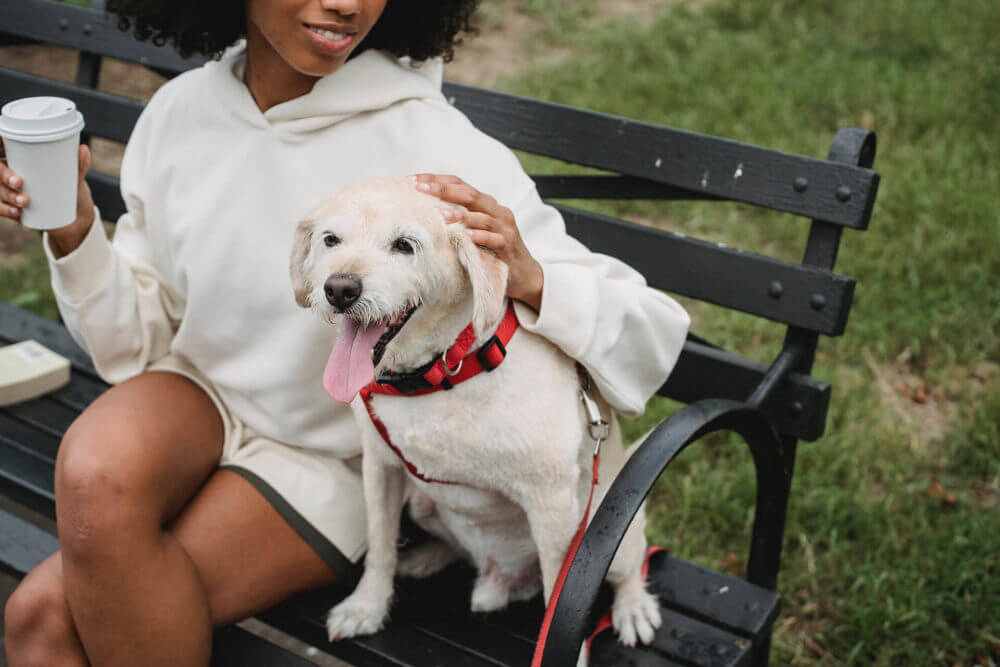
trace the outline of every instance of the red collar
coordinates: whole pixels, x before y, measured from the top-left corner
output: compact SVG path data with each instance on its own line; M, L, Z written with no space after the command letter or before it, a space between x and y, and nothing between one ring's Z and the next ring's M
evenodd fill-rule
M372 404L371 394L383 394L399 396L414 396L450 389L455 385L470 379L482 371L491 371L502 363L506 355L506 346L519 326L513 306L510 304L495 334L475 352L468 352L476 338L471 322L461 333L454 344L436 360L412 373L382 376L362 389L360 395L375 429L390 448L400 459L412 475L423 481L450 484L454 482L426 477L409 461L392 441L384 424L378 417Z
M494 335L476 351L468 352L477 339L471 323L461 332L453 345L437 359L411 373L383 375L362 389L361 393L363 397L373 394L416 396L450 389L454 386L471 378L483 371L491 371L502 363L506 355L506 347L519 325L513 306L510 304Z

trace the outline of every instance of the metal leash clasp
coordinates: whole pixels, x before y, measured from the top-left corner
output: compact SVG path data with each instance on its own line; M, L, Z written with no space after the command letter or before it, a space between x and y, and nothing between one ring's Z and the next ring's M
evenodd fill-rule
M602 442L608 438L610 433L610 424L602 417L598 403L593 397L590 392L590 387L589 376L583 382L580 391L580 397L587 415L588 429L588 433L595 442L594 457L598 456Z

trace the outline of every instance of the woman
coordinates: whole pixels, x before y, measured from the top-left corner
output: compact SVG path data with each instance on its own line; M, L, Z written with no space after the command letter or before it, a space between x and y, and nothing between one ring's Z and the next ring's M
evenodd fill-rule
M548 338L589 368L608 401L624 413L638 413L675 363L689 319L674 301L645 287L641 276L619 262L591 253L567 236L557 212L543 204L511 152L476 130L440 96L441 57L450 57L460 31L468 28L474 0L417 3L387 0L236 0L226 3L119 1L113 7L143 38L168 39L180 50L216 54L245 36L221 58L164 84L142 113L127 148L120 179L127 209L110 244L83 179L90 154L81 146L78 219L44 237L60 311L72 335L89 351L101 375L115 384L74 422L61 444L55 472L60 550L29 574L6 604L6 641L9 665L207 665L213 626L234 622L302 590L349 579L365 548L358 438L349 411L327 399L320 376L332 342L330 329L294 304L286 266L295 224L305 211L340 187L364 177L424 173L417 187L470 210L459 218L478 242L510 265L509 288L523 326ZM4 165L0 174L0 205L10 218L29 205L20 177Z

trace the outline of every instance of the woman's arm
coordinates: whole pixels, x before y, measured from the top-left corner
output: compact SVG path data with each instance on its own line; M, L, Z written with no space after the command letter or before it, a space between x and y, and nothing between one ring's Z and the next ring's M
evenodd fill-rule
M53 289L61 316L74 339L90 354L101 377L112 383L120 382L143 371L146 366L167 353L184 306L184 301L165 288L162 274L157 268L154 254L145 223L143 192L146 188L150 127L148 111L140 117L126 150L121 169L121 188L127 210L118 221L113 244L107 238L97 208L93 208L94 222L79 243L69 253L55 253L49 233L43 240L51 271Z
M567 234L560 214L541 200L532 184L510 209L455 176L418 175L418 189L466 207L467 212L451 213L450 220L468 225L476 243L495 251L511 268L508 295L529 306L517 305L519 320L526 329L547 338L589 370L607 401L622 414L632 415L641 413L646 403L665 380L679 356L690 321L686 312L671 298L646 286L643 276L620 261L591 251Z

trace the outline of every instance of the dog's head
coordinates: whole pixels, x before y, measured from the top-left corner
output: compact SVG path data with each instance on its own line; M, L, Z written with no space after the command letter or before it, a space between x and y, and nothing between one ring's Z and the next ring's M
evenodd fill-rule
M415 179L370 179L348 186L309 213L297 226L290 265L295 301L332 323L339 319L340 332L323 379L329 393L340 402L350 402L360 389L374 378L376 367L401 371L412 370L452 344L459 331L471 321L478 337L504 314L507 266L492 254L474 245L463 224L446 224L439 208L446 205L439 199L417 191Z

